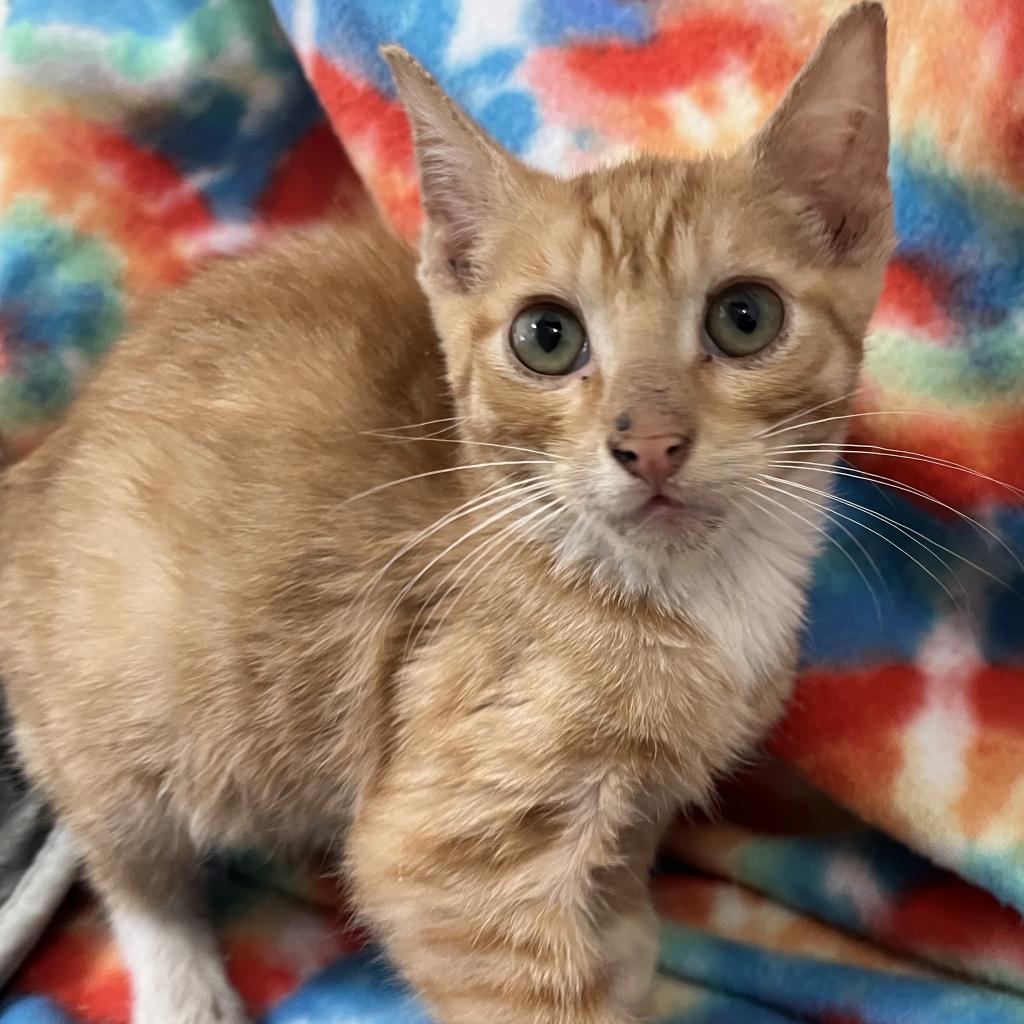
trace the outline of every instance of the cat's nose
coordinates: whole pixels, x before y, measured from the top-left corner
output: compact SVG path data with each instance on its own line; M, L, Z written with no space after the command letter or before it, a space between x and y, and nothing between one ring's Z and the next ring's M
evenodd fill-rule
M612 441L609 445L612 456L631 474L643 480L658 492L684 462L692 446L693 437L681 434L660 434L655 436L636 438L625 437Z

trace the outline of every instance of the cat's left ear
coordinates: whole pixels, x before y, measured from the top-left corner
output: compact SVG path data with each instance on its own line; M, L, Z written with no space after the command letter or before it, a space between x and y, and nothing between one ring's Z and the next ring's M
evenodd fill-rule
M886 16L880 3L866 2L855 4L836 21L753 144L757 159L781 179L788 188L805 198L831 258L856 259L862 244L889 245L891 200L888 177L889 136L886 73Z
M405 50L397 46L385 46L380 51L390 66L400 98L411 122L425 221L422 270L433 285L466 292L486 277L494 239L493 227L500 210L514 208L516 188L531 174L526 167L490 138L447 96L433 77Z

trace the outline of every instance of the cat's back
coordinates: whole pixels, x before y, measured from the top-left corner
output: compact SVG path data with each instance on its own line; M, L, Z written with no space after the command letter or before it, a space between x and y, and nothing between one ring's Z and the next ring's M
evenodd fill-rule
M140 311L135 327L111 351L61 425L33 455L7 472L0 512L0 538L8 545L29 541L56 496L72 490L103 492L114 502L123 486L140 497L145 479L153 497L173 503L173 494L196 496L194 488L206 467L222 481L235 474L256 484L275 460L346 459L341 439L434 412L439 401L437 348L426 303L416 283L413 252L374 218L354 225L325 225L282 238L251 257L221 261ZM358 474L358 465L337 467Z
M16 553L51 544L92 517L113 527L120 509L157 518L169 511L182 531L199 526L189 516L217 503L226 509L233 489L299 486L298 476L332 477L349 491L374 477L373 461L355 457L365 430L439 417L439 356L427 306L415 280L413 252L376 219L352 225L326 225L284 237L251 257L221 261L140 313L135 328L115 346L58 429L31 457L6 472L0 509L0 574ZM108 532L102 543L116 543L117 532Z
M426 302L416 282L414 253L374 217L354 224L327 224L282 237L251 257L218 262L143 311L136 329L115 347L73 413L70 424L129 414L185 422L194 433L206 422L234 416L251 407L257 408L268 429L297 426L304 416L324 411L333 425L340 419L360 423L372 403L423 400L408 390L416 384L416 356L435 347Z
M75 703L99 717L114 674L142 690L167 662L194 670L230 648L243 660L245 648L229 631L252 615L243 603L265 607L328 548L361 549L360 531L383 527L381 508L358 507L362 518L339 513L347 497L421 468L423 446L404 446L364 436L365 430L443 417L440 358L425 301L415 281L413 252L380 225L320 227L282 240L253 257L222 262L155 304L115 348L63 423L34 454L0 476L0 671L22 713L35 704ZM238 667L223 665L224 679Z

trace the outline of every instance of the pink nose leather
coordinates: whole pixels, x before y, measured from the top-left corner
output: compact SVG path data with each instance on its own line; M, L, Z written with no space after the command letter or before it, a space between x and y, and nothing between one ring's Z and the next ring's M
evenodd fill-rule
M625 437L610 446L611 454L629 473L645 481L656 491L660 491L668 480L682 464L688 454L692 441L680 434L661 434L656 436L637 438Z

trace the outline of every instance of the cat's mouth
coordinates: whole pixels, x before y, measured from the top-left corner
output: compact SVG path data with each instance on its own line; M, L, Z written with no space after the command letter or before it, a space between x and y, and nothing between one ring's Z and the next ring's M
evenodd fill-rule
M632 525L649 528L660 531L687 532L703 529L716 524L721 518L720 513L706 504L681 499L659 492L649 497L632 512L627 518Z
M648 517L654 516L665 517L685 513L688 507L683 503L664 494L655 494L641 508L641 515Z

